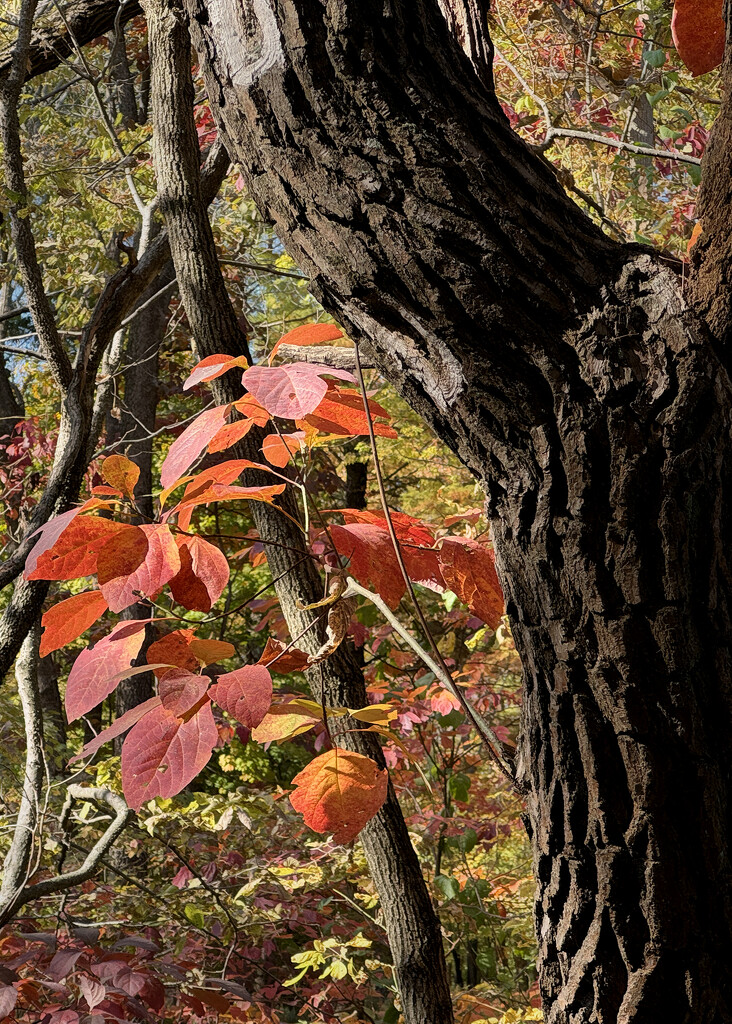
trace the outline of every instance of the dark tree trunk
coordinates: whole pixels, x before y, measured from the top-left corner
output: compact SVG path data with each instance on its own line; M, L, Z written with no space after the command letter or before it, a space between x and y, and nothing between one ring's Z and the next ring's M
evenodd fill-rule
M211 228L200 195L198 175L199 156L193 117L193 91L190 73L190 43L180 4L173 0L145 0L152 58L152 100L155 131L155 161L161 210L165 217L180 291L200 358L219 352L245 353L246 343L220 273ZM360 836L379 897L406 1024L453 1024L453 1013L441 931L396 795L390 784L386 803ZM281 502L290 519L271 506L252 501L251 513L263 543L279 600L291 635L296 638L312 622L312 613L300 609L322 598L323 584L315 561L297 556L303 542L301 530L292 522L300 520L295 488L288 488ZM363 675L351 644L343 644L330 658L307 674L313 692L332 708L364 706L368 702ZM376 735L350 731L338 739L343 746L365 754L384 765L383 753ZM230 373L212 383L214 398L221 404L241 398L242 388L235 374ZM261 458L262 431L252 431L233 455L257 461ZM319 631L310 630L299 643L310 652L318 650L324 639L323 622Z
M366 496L368 477L368 466L366 462L355 461L346 463L345 508L365 509L367 503Z
M254 0L250 3L186 1L215 116L256 200L327 307L357 338L367 338L380 368L483 483L525 685L519 776L526 795L537 882L536 918L542 995L548 1024L732 1022L731 786L732 668L730 657L730 517L732 394L722 342L729 330L729 294L717 279L709 325L688 308L677 278L652 251L612 243L568 200L550 171L512 133L496 101L451 39L435 0L393 0L387 5L341 0ZM728 175L720 182L724 239L728 239ZM730 147L718 152L724 176Z

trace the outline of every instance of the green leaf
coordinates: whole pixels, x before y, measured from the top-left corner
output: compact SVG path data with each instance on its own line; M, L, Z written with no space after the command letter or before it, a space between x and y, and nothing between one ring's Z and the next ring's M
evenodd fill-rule
M700 184L702 175L702 170L700 165L687 164L686 168L693 184L697 186Z
M657 49L655 50L648 50L643 53L643 61L650 66L654 68L660 68L666 63L666 52L662 49Z
M460 891L459 883L455 879L445 875L440 874L435 877L435 885L446 899L454 899L459 895Z
M184 908L184 916L196 927L202 929L205 927L205 917L202 911L197 907L191 904L187 904Z
M448 788L451 796L456 800L463 803L467 802L470 788L470 778L466 775L462 773L458 773L450 777L448 784Z

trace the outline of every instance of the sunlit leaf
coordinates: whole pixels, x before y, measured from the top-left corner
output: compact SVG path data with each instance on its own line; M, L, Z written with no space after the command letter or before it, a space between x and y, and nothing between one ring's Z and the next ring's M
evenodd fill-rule
M75 595L55 605L43 614L41 622L44 629L40 644L40 656L44 657L72 642L88 629L108 608L107 601L99 590L94 590Z
M149 620L129 620L118 623L108 635L97 642L93 648L88 648L79 654L68 676L65 698L67 717L70 722L89 712L116 688L115 675L131 665L140 652L144 637L144 631Z
M327 833L332 831L334 842L344 844L352 841L366 824L378 811L386 800L388 781L387 772L366 756L337 747L314 759L292 780L296 788L290 798L293 808L302 814L306 824L316 832Z
M322 375L327 375L354 382L354 376L347 371L310 363L291 363L276 367L254 366L244 372L242 383L271 415L286 419L301 419L316 409L328 390L328 385Z
M134 499L134 489L139 479L141 469L125 456L119 455L111 455L104 460L101 468L102 476L110 485L132 500Z
M220 676L211 690L211 698L225 711L247 728L255 728L261 722L268 711L272 702L273 687L270 672L263 665L247 665L233 672Z
M193 464L226 421L230 406L222 405L203 412L190 423L170 447L161 468L160 477L163 488L170 488Z

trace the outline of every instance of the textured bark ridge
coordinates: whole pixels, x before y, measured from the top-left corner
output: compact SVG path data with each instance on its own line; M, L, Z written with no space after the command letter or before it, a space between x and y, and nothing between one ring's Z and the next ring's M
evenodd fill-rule
M705 324L687 309L675 277L651 252L612 243L570 202L548 170L512 134L495 100L450 35L436 0L393 0L385 5L343 0L185 0L216 117L257 201L329 310L358 338L367 338L379 367L480 479L485 487L510 614L524 666L525 692L520 762L535 856L540 971L546 1018L550 1024L713 1024L732 1020L731 796L728 745L732 722L732 668L730 664L730 381Z

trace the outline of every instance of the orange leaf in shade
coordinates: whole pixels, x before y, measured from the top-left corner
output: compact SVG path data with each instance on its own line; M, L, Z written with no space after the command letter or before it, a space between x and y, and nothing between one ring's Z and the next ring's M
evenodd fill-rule
M140 473L140 468L123 455L111 455L104 460L101 470L103 478L113 487L130 499L134 499L134 489L139 479Z
M204 667L205 666L226 660L235 654L235 648L230 642L213 639L201 639L193 638L190 643L191 650Z
M131 665L138 655L143 643L145 627L150 620L129 620L118 623L108 635L97 642L93 648L88 648L79 654L68 676L65 699L68 722L74 721L95 707L116 688L115 675Z
M159 682L158 688L163 707L180 717L185 715L198 704L207 691L211 682L209 677L191 673L183 669L176 668L166 672Z
M687 245L687 251L686 249L687 256L690 256L692 250L702 233L703 228L701 221L697 221L694 227Z
M195 671L199 666L199 660L191 647L194 636L194 629L180 629L165 635L151 644L147 650L146 659L149 664L169 664L190 671ZM171 670L167 669L155 669L155 675L160 679Z
M208 452L211 454L224 450L232 446L245 437L254 425L254 420L250 418L248 419L240 419L224 425L214 436L208 444Z
M308 654L297 648L291 648L283 654L286 649L287 645L281 641L270 637L267 640L265 648L257 664L268 666L272 666L271 671L280 674L288 674L295 671L302 671L308 664Z
M123 533L128 527L124 524L94 516L82 516L71 518L49 546L40 551L39 546L51 537L50 533L45 534L42 540L32 551L26 563L25 579L68 580L94 574L97 570L97 559L100 551L110 539Z
M152 709L161 705L161 699L158 695L131 709L118 718L113 724L101 732L82 748L80 752L69 760L70 764L89 757L105 744L126 732Z
M366 756L339 748L335 748L314 759L292 780L296 788L289 798L293 808L303 814L305 822L314 831L322 833L332 832L334 842L344 844L353 840L365 825L378 811L386 800L388 781L387 772Z
M316 409L328 390L328 385L321 375L326 375L355 382L353 375L347 371L312 363L289 363L277 367L257 366L250 367L243 375L242 382L255 398L271 415L286 419L302 419Z
M167 489L183 475L201 454L209 442L226 422L230 406L227 404L204 411L194 419L171 445L161 468L160 478L163 488Z
M119 612L136 602L140 595L152 597L177 575L181 567L181 560L177 544L167 525L161 524L147 524L140 527L128 527L138 533L134 538L125 536L124 546L115 538L100 551L98 563L98 578L101 589L112 611ZM144 551L140 533L146 544ZM134 564L141 551L143 556Z
M73 596L55 605L43 614L41 623L44 628L40 644L40 656L44 657L50 653L70 643L82 634L108 609L107 601L99 590L93 590Z
M185 721L161 705L152 709L134 726L123 743L121 763L123 789L128 804L138 811L144 802L159 797L168 798L177 794L196 777L209 761L212 751L218 740L218 732L209 702L206 703Z
M273 688L271 676L267 668L261 665L247 665L233 672L220 676L211 690L211 698L225 711L247 728L254 728L263 720L272 703Z
M180 572L169 582L174 599L185 608L189 610L208 612L220 597L228 582L230 573L227 559L218 547L197 536L176 535L175 539L180 555Z
M377 592L391 608L397 608L406 588L396 557L390 536L384 528L371 523L355 523L343 526L333 524L330 528L330 534L338 553L349 560L347 570L361 585Z
M248 362L244 356L235 357L224 354L214 354L206 357L197 363L193 370L183 385L183 392L202 382L217 378L235 367L247 368Z
M300 451L302 432L279 435L275 433L267 435L262 446L263 453L268 462L279 468L284 468L289 462L292 456Z
M355 391L332 386L314 411L305 417L305 422L324 433L348 436L368 435L368 422L361 395ZM393 427L381 421L391 418L386 410L372 399L368 399L375 435L393 438L398 436Z
M440 568L446 585L452 592L492 629L496 629L504 612L505 604L503 595L495 568L495 558L492 550L487 546L466 538L444 538L439 553Z
M318 323L301 325L287 332L280 338L273 348L269 358L270 363L280 346L284 344L306 346L320 344L325 344L330 341L338 340L343 337L343 331L333 324Z
M723 15L723 3L719 0L675 0L671 24L673 42L682 61L694 76L705 74L720 65L724 56L725 36L725 25Z

